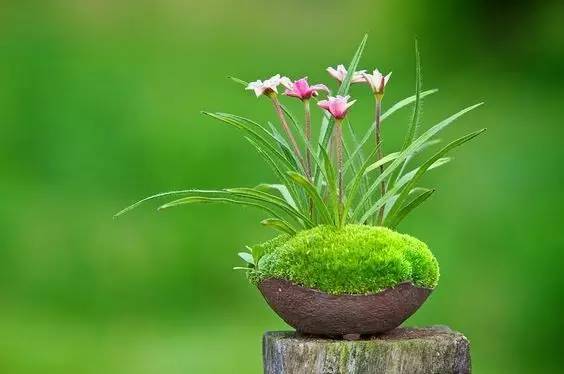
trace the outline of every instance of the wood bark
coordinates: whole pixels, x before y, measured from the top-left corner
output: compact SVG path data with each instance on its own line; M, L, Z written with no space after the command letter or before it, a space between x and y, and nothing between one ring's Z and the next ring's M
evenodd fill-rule
M353 374L376 373L390 374L403 373L415 374L420 373L470 373L471 367L469 342L465 336L444 326L432 326L421 328L398 328L380 336L363 338L354 341L325 339L302 335L295 332L266 332L263 339L264 374Z

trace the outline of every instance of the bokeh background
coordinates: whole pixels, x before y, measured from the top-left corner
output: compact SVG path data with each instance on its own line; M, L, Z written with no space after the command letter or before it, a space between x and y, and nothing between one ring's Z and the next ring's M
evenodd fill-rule
M241 274L230 269L240 263L235 253L245 246L271 237L274 233L258 225L259 212L224 206L194 206L156 214L152 205L114 222L111 215L137 199L156 192L189 187L213 188L254 185L274 178L237 132L199 114L202 109L232 112L264 121L272 117L271 107L224 77L232 74L248 81L279 73L333 84L323 69L348 61L365 31L370 37L361 67L394 70L385 105L412 94L414 86L414 38L420 40L425 88L441 88L424 103L424 128L470 104L485 100L487 105L463 118L443 134L448 139L485 126L488 134L456 151L455 162L429 175L426 185L439 188L435 196L402 224L401 230L427 241L440 262L442 275L438 289L407 325L446 324L465 333L471 339L474 370L478 373L552 373L562 368L563 235L564 131L563 123L564 7L561 1L309 1L53 0L49 1L2 1L0 10L0 373L261 373L261 334L266 330L287 329ZM410 118L408 108L390 118L385 125L385 148L396 150ZM351 113L354 125L364 129L370 115L370 95L365 87L353 87L352 94L360 100Z

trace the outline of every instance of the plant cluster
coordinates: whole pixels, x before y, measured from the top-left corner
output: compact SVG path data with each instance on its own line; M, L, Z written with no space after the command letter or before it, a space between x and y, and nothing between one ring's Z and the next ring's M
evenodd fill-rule
M385 227L361 225L347 225L341 228L330 226L321 226L300 232L293 236L284 234L264 243L252 247L251 253L241 255L249 264L244 270L250 270L249 275L251 282L257 284L267 278L285 279L295 284L333 294L367 294L376 293L404 282L410 282L417 286L433 289L438 284L439 270L438 263L425 243L408 235L398 233Z
M466 108L418 134L422 99L438 90L422 91L419 51L416 44L416 82L415 95L401 100L382 112L385 90L391 75L383 75L376 68L372 74L357 68L367 40L365 35L347 69L343 65L326 69L338 83L338 89L334 96L324 84L309 85L307 77L293 81L278 74L267 80L248 83L236 78L231 78L255 93L257 97L267 99L273 106L279 126L269 123L264 125L247 118L232 114L203 112L203 113L239 130L277 177L279 182L249 187L208 190L193 189L161 193L142 200L119 212L118 216L149 200L166 197L177 196L158 209L196 203L228 203L258 208L270 215L260 223L290 235L322 225L340 228L348 224L371 225L395 228L409 213L432 195L435 189L418 186L426 172L449 162L448 152L482 133L485 129L472 132L442 147L420 164L413 166L414 156L439 143L435 136L461 116L482 104L477 104ZM351 84L366 84L373 94L374 121L367 126L362 137L357 136L358 129L346 116L354 102L348 94ZM394 112L413 104L414 109L403 144L395 151L385 155L381 133L382 123ZM303 102L303 112L300 120L280 101L279 86L286 88L282 95ZM319 135L315 140L312 134L311 111L312 100L325 112L318 129ZM327 98L317 101L321 93L327 93Z

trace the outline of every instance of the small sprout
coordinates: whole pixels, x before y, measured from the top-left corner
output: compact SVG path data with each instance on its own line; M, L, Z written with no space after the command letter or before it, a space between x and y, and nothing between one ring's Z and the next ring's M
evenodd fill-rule
M253 257L251 253L245 252L239 252L238 255L242 260L249 264L254 266L255 265Z

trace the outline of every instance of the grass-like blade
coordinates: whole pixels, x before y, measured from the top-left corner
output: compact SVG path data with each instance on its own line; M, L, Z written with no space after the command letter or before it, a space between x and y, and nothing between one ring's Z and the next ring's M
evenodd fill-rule
M418 172L419 168L417 168L402 176L398 181L391 189L387 190L386 194L375 202L369 209L365 211L364 215L359 220L360 223L364 223L371 216L377 212L380 207L384 206L392 205L399 196L398 193L407 183L413 179L417 172ZM430 170L437 168L449 162L452 158L447 157L441 158L433 163L429 169ZM361 212L357 209L354 214L356 218Z
M186 195L192 193L221 193L221 191L213 190L191 189L187 189L185 190L179 190L166 192L155 194L140 200L129 206L123 209L114 215L114 219L138 207L146 202L156 199L174 195Z
M420 194L415 198L399 210L395 216L388 222L386 220L386 226L394 230L400 222L412 211L430 197L435 191L435 189L428 189Z
M256 186L255 189L262 190L273 190L278 192L287 203L295 209L297 210L299 209L287 186L283 184L271 184L263 183Z
M265 226L270 227L293 236L296 232L296 229L295 229L286 222L283 220L275 218L269 218L261 221L261 224Z
M371 159L376 153L375 149L368 157L361 166L357 172L348 190L346 195L346 199L343 211L343 218L345 221L348 217L348 215L351 205L355 198L360 185L365 174L366 170L370 164Z
M327 206L313 184L304 176L298 173L291 171L286 172L292 179L295 183L302 187L313 200L314 201L314 205L325 220L325 223L332 224L336 223L333 219Z
M303 169L300 160L291 148L285 139L273 125L269 122L268 122L271 132L270 132L258 123L250 119L240 116L232 114L226 113L215 113L218 115L223 116L237 122L241 126L245 126L241 121L245 123L253 128L257 129L257 132L263 135L266 139L278 145L288 161L293 163L295 169L298 170L303 171Z
M285 200L276 196L263 191L250 188L231 188L225 190L232 195L257 201L258 202L271 205L274 207L283 211L299 222L303 222L306 227L313 227L314 225L308 217L298 210L289 205Z
M272 135L266 131L263 136L260 134L243 121L237 119L233 117L227 116L225 114L219 113L201 112L204 114L243 131L250 137L257 142L264 152L265 151L275 157L291 170L295 170L295 166L293 164L292 159L288 159L285 155L275 148L271 141L276 142L276 140L272 139ZM270 136L270 141L264 136Z
M416 98L416 94L407 98L403 99L396 103L382 114L381 119L381 123L388 117L397 111L413 103ZM352 158L356 157L357 153L361 152L366 143L372 138L374 133L376 125L374 121L371 126L367 130L356 148L352 152L350 157ZM438 89L431 89L421 93L421 99L431 94L438 92ZM347 170L350 165L350 159L345 165L345 170Z
M405 149L411 144L415 138L420 121L421 105L421 96L422 82L421 67L420 54L417 39L415 41L415 55L416 65L415 78L416 83L415 92L415 102L411 121L401 150ZM392 173L388 185L388 189L394 183L395 183L404 167L396 170ZM404 160L404 166L409 161L409 157Z
M334 218L335 222L339 222L339 206L337 186L337 178L335 169L328 154L326 149L320 145L321 149L321 153L324 161L323 165L325 172L327 184L327 188L329 195Z
M388 163L396 159L400 154L400 152L394 152L385 156L379 160L371 164L366 168L365 173L366 174L374 170L379 168L379 167Z
M248 201L240 200L225 197L213 197L195 196L191 196L172 201L159 207L158 210L162 210L170 208L188 204L201 203L225 203L237 205L240 205L257 208L261 210L265 211L277 218L284 219L277 212L265 205Z
M341 95L343 96L347 95L351 82L353 76L356 70L366 44L367 38L365 34L351 61L348 67L347 74L341 83L337 95ZM333 131L334 124L334 120L326 113L325 113L321 126L318 143L326 147ZM319 155L321 151L320 148L317 154Z
M248 86L248 82L247 82L236 77L230 76L227 77L227 78L235 82L244 86Z
M380 183L386 179L396 168L402 164L404 160L412 154L427 141L456 120L463 115L476 108L482 105L484 103L478 103L462 110L442 121L429 129L414 141L404 150L400 154L384 171L384 172L379 175L368 189L367 194L363 196L359 204L355 210L355 216L358 210L367 199L369 195L373 193L378 188Z
M415 138L417 133L417 129L419 125L421 109L421 96L422 82L421 67L420 54L417 41L416 39L415 44L416 70L416 86L415 103L414 107L411 121L402 149L407 148Z
M399 197L395 202L394 207L390 210L389 215L390 220L393 221L397 213L404 203L410 190L415 187L417 183L434 163L445 155L451 150L471 140L486 131L486 128L470 133L448 144L422 164L418 169L414 176L406 185Z
M270 166L274 173L280 180L280 182L284 183L288 183L290 181L288 177L278 164L273 158L258 145L255 141L248 137L244 138L255 148L258 153L268 166ZM298 195L295 190L289 188L290 191L295 200L298 199Z

